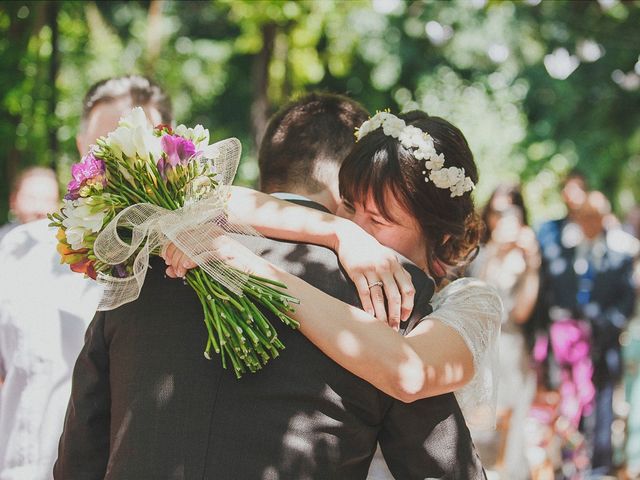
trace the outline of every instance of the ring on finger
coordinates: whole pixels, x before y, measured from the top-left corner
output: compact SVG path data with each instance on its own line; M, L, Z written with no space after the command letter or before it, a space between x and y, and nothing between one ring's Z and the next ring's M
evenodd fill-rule
M382 286L384 285L382 281L377 281L370 284L368 284L368 288L370 289L376 286Z

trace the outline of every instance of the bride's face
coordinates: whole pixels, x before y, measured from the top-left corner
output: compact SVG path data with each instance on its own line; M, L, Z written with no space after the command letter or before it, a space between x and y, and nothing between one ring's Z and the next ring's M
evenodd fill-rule
M356 202L351 203L343 199L335 214L353 221L384 245L403 255L425 271L427 264L426 257L426 241L416 220L409 212L390 195L386 196L388 212L393 220L386 219L379 211L371 194L364 203Z

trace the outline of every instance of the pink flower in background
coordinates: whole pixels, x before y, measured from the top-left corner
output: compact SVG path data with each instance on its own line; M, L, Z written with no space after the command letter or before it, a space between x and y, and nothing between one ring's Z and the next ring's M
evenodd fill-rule
M72 200L78 199L82 196L87 196L89 191L83 192L83 187L96 187L100 190L105 187L107 183L106 178L106 169L105 164L102 160L98 159L94 156L93 152L90 152L82 158L81 162L77 163L72 166L72 179L69 183L67 188L69 192L65 195L65 199Z
M177 135L164 135L161 139L162 149L165 154L161 156L157 163L158 169L162 176L166 179L168 168L175 168L178 164L185 165L196 153L196 147L192 141Z

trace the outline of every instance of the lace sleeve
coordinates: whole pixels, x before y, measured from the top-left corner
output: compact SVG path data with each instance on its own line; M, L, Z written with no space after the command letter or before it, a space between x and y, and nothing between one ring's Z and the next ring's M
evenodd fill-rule
M496 290L481 280L470 278L462 278L451 283L434 297L432 319L441 321L458 331L470 349L474 362L474 375L470 382L455 393L468 425L478 428L495 428L496 415L497 393L500 325L503 312L502 302Z

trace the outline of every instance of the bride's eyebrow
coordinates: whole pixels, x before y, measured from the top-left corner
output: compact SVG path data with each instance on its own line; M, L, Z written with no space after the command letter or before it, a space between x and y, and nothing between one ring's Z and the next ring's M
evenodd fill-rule
M383 221L378 223L394 223L390 221L392 220L386 218L383 214L378 211L375 211L365 207L365 212L371 216L381 220Z

